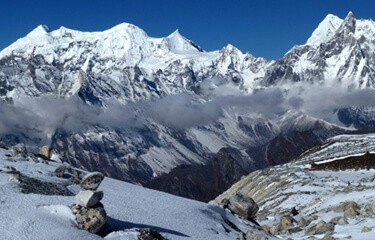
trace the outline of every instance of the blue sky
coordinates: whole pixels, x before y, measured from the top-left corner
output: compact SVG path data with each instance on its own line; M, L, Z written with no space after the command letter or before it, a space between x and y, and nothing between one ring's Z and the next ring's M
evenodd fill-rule
M1 0L0 27L0 49L4 48L19 38L25 35L40 24L45 24L52 30L64 26L68 28L85 31L99 31L107 29L123 22L131 23L140 27L150 36L155 37L166 36L178 28L185 37L190 39L207 51L220 49L229 42L244 52L249 52L255 56L264 57L268 59L276 59L281 57L294 45L304 43L319 23L329 12L343 18L351 10L357 18L370 18L375 19L375 1L371 0L218 0L214 1L196 0L183 1L173 0L69 0L62 1L29 0Z

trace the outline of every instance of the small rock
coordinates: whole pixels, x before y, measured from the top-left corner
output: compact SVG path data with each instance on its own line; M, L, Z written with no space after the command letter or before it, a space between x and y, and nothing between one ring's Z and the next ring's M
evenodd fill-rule
M281 221L281 225L283 229L284 230L288 230L290 228L294 227L294 224L296 221L294 218L288 215L284 215L283 217L282 215Z
M81 206L84 207L91 207L95 205L102 199L104 194L103 193L102 191L98 191L84 190L85 191L80 191L76 196L76 204Z
M291 234L292 234L302 231L302 228L301 228L297 226L298 227L292 227L287 230L288 233Z
M92 233L96 233L100 231L100 230L106 222L107 216L103 206L100 202L98 204L94 206L91 208L87 208L74 204L71 207L71 209L76 218L78 228L86 230Z
M63 177L66 169L66 166L65 165L61 165L57 167L54 172L57 177Z
M17 155L20 154L18 155L26 156L27 154L27 150L25 144L20 144L22 143L18 144L12 147L13 152Z
M255 219L256 213L258 212L259 208L258 206L252 198L243 194L239 192L238 192L228 200L228 209L233 213L237 214L242 217L249 220L254 219Z
M46 145L44 146L40 149L39 155L40 153L40 155L45 157L49 159L50 159L52 154L51 148L47 145Z
M263 231L267 233L271 233L270 230L271 230L270 226L269 226L266 224L262 225L262 227Z
M268 240L269 238L265 232L255 229L249 231L245 234L244 239L247 240Z
M327 235L326 233L322 239L323 240L335 240L337 239L333 237L333 233L327 233Z
M338 207L334 210L341 212L344 212L344 216L348 218L352 218L357 216L358 214L359 216L359 207L357 203L353 201L348 201L343 203Z
M282 227L280 223L274 223L272 227L270 229L270 233L273 235L277 235L282 231Z
M104 176L102 173L98 172L94 172L89 174L88 174L84 177L83 178L80 184L81 187L86 190L96 190L99 186L104 178Z
M343 216L338 216L333 218L329 221L332 223L338 225L344 225L348 224L347 218L345 216L341 217Z
M365 206L361 208L360 215L363 217L371 217L375 215L374 211L375 207L375 204L369 204L365 205Z
M309 235L317 235L329 233L334 231L334 229L335 225L332 223L326 223L326 222L322 220L308 229L306 230L306 234Z
M165 240L165 238L158 232L154 230L148 229L144 229L140 230L140 235L138 237L139 240Z
M308 226L311 222L311 220L310 219L306 219L302 217L301 218L298 223L299 226L304 228L304 227Z
M371 232L372 230L372 228L365 226L364 226L361 231L362 232L366 233L367 232Z

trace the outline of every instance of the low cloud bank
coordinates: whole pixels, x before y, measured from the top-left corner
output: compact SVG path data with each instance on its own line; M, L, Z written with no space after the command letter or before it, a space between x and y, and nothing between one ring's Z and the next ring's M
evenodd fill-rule
M219 94L207 102L194 95L182 94L167 96L157 100L133 103L125 105L114 102L106 102L106 108L84 104L77 96L67 99L58 99L50 97L34 98L22 98L13 105L0 103L0 134L35 134L39 137L52 135L57 128L62 128L68 131L76 132L93 125L98 125L110 128L120 128L141 127L151 119L169 128L180 129L209 124L221 118L227 110L254 113L258 114L267 119L273 119L292 109L302 111L309 115L320 118L326 117L327 113L343 107L352 106L375 106L375 89L361 89L349 91L338 87L324 87L305 84L296 86L290 89L270 88L258 91L250 95L235 95Z

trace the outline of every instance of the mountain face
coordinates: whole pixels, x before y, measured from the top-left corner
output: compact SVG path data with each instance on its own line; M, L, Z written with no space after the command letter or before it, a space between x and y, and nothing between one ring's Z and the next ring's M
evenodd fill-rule
M271 233L283 239L319 239L330 236L336 239L372 239L374 236L362 230L374 222L374 168L374 134L365 134L361 135L340 135L330 138L323 144L310 149L291 162L261 170L255 171L243 178L214 200L219 205L223 205L226 201L239 192L257 202L260 207L257 219L262 226L267 224ZM317 227L319 224L322 228Z
M375 52L374 43L375 25L372 20L356 20L351 11L344 20L332 15L328 15L319 25L304 45L294 47L281 59L272 64L266 71L264 79L266 85L271 84L277 84L284 81L293 81L320 82L330 85L338 84L348 88L360 88L373 87L375 77L374 68Z
M0 52L0 111L4 119L0 126L0 133L4 141L11 143L26 142L31 149L47 145L60 154L61 158L75 166L81 166L90 171L98 170L114 178L145 184L169 172L179 166L204 166L214 159L220 159L220 149L233 149L240 152L243 159L229 159L228 164L238 170L238 176L226 180L216 188L221 191L245 174L256 169L288 161L312 146L339 133L347 133L348 129L314 118L297 109L288 110L283 107L293 101L277 101L278 94L261 95L263 89L281 88L280 95L289 91L296 82L312 83L323 85L340 85L343 89L372 88L375 77L373 73L375 30L372 20L357 20L351 13L343 20L331 15L327 16L304 45L294 47L281 60L269 61L244 53L230 44L218 51L206 52L193 42L176 31L164 38L153 38L132 24L123 23L103 32L81 32L62 27L51 32L46 26L39 26L27 35ZM335 109L334 116L346 126L364 127L363 120L369 122L371 114L362 114L368 110L359 111ZM216 161L210 173L222 181L228 173L221 167L215 168ZM279 153L278 147L284 148Z

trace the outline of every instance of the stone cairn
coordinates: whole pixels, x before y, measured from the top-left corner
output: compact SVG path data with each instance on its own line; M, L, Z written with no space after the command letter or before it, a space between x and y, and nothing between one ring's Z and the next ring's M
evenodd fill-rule
M103 226L106 222L107 216L103 205L100 201L103 197L103 191L96 191L104 178L103 174L99 172L94 172L86 175L81 181L80 186L83 189L76 195L75 204L71 205L71 209L76 218L77 223L79 229L83 229L88 231L92 233L98 233Z

